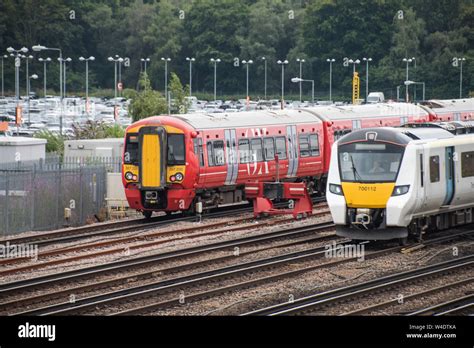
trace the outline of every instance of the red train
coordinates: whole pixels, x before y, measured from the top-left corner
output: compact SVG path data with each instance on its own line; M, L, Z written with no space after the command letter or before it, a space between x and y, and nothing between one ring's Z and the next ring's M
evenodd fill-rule
M426 122L435 120L474 119L474 103L469 99L465 102L453 103L459 106L446 108L436 103L438 108L401 103L390 103L354 106L324 106L300 109L252 111L239 113L193 114L148 117L129 126L126 131L123 159L123 182L130 207L142 211L146 217L150 217L153 211L193 211L197 203L201 202L203 209L245 201L245 183L249 181L273 181L277 175L276 155L279 159L278 173L280 180L305 181L310 191L324 193L326 176L328 171L331 145L340 137L355 129L388 126L399 126L405 123Z

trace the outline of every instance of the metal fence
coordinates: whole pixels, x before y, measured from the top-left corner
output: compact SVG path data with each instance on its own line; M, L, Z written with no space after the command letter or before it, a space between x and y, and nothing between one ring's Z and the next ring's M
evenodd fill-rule
M69 158L61 160L57 158L48 158L42 161L0 164L0 236L33 230L46 230L60 228L66 226L76 226L95 221L103 215L105 205L107 172L120 172L120 159L100 158L91 158L87 159Z

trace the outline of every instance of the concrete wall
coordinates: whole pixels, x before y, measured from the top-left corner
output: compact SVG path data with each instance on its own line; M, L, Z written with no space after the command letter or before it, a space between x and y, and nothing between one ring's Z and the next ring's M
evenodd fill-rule
M46 139L37 139L25 137L0 137L0 163L6 163L32 161L37 161L45 158Z

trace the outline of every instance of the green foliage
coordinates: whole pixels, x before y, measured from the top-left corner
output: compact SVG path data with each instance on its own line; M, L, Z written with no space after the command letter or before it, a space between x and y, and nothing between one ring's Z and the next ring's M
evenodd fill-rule
M158 92L153 90L149 81L147 74L143 73L140 82L141 89L142 89L132 101L129 106L129 112L132 117L132 120L135 122L139 120L150 116L162 114L167 111L167 107L165 98Z
M84 124L79 125L75 124L72 126L74 133L74 139L92 139L115 138L120 138L124 137L125 132L122 126L116 124L112 125L98 122L94 121L89 121Z
M174 73L183 80L188 80L190 68L184 57L196 57L193 67L193 92L212 94L214 82L214 68L208 59L220 57L221 61L217 66L217 86L218 96L243 94L245 87L245 68L240 61L251 59L255 62L249 68L249 84L252 100L263 96L264 64L262 57L267 57L268 95L279 95L281 67L275 61L287 59L285 89L286 95L299 94L299 85L290 82L290 78L299 75L299 65L295 58L305 58L302 77L315 80L316 94L327 93L329 86L327 58L336 58L333 68L333 86L349 99L351 87L351 69L341 64L344 57L359 59L370 56L370 91L381 90L390 98L394 96L397 85L403 84L405 73L404 57L416 57L416 67L410 65L410 78L426 82L428 98L450 98L458 95L459 68L451 66L452 57L463 57L467 59L463 69L465 96L472 89L474 72L474 2L470 0L317 0L201 0L197 1L181 0L51 0L1 0L0 5L0 47L30 47L36 44L61 48L64 55L74 58L67 71L68 95L84 92L84 63L76 61L79 56L95 56L96 60L89 63L89 79L90 95L113 95L114 65L106 59L117 54L130 58L130 66L122 66L123 96L143 100L133 107L137 119L166 111L164 100L157 91L164 93L164 64L161 57L169 57L168 74ZM140 90L141 58L148 58L147 71L151 80L145 94L135 95L132 90ZM57 64L50 64L48 68L48 87L59 91L59 70ZM5 62L5 86L9 95L14 91L14 70L8 67L12 62L9 57ZM35 59L29 67L42 78L42 64ZM36 58L49 56L55 60L58 52L50 51L38 53L32 52ZM365 84L365 67L363 62L357 68L361 77L361 86ZM42 84L33 82L32 87L41 95ZM302 84L307 97L310 92L311 84ZM398 12L403 10L403 19L399 18Z
M46 146L46 152L50 153L51 152L56 153L62 157L64 152L64 136L62 136L54 132L52 132L46 129L36 132L34 136L35 138L44 139L47 141Z
M179 78L175 73L171 73L171 77L170 82L168 87L171 94L171 98L173 102L172 104L171 113L174 114L181 114L186 113L189 106L185 99L186 95L186 90L188 90L190 86L183 87Z

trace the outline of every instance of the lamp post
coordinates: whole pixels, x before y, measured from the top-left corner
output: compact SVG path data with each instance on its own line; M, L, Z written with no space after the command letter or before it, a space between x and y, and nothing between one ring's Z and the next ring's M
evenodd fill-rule
M114 62L114 97L116 100L117 96L117 63L119 63L123 62L123 58L119 57L115 59L112 57L108 57L108 61L113 62Z
M296 77L294 78L293 78L290 80L294 83L299 83L301 84L303 82L311 82L312 84L312 103L314 106L314 80L309 80Z
M147 62L150 62L150 58L141 58L141 62L145 63L144 64L144 72L146 75L147 66Z
M243 64L246 66L246 93L247 103L249 99L249 65L254 63L253 62L252 60L245 61L247 60L243 60L242 63Z
M161 60L165 62L165 74L164 78L165 84L165 95L167 102L168 100L168 95L167 88L168 90L167 84L167 80L168 72L167 68L168 66L168 62L172 61L170 60L172 59L168 57L168 58L161 57Z
M264 61L264 92L265 100L267 100L267 62L266 57L265 57L260 58Z
M20 95L19 88L19 70L21 63L21 53L26 53L28 52L28 48L24 47L18 50L13 49L12 47L8 47L6 52L8 52L15 57L15 90L17 105L18 108L19 104Z
M64 73L63 80L63 96L65 99L66 95L66 65L67 63L72 61L72 60L69 56L68 58L62 59L63 58L58 58L58 61L63 64L63 75Z
M305 61L305 59L303 59L297 58L296 61L299 62L299 76L301 80L302 78L302 65ZM300 98L300 104L302 101L302 81L299 82Z
M404 81L409 81L409 63L410 63L414 60L411 58L403 58L403 62L406 62L406 80ZM406 85L406 98L405 102L408 102L409 96L408 85Z
M42 62L44 66L44 71L43 82L44 96L46 99L47 81L47 67L46 69L47 63L48 63L52 61L50 57L48 57L44 59L40 57L39 59L38 57L38 61Z
M23 55L20 57L26 60L26 84L25 88L28 99L29 97L29 80L30 82L29 75L29 60L32 59L33 59L33 57L32 55L26 56L27 55Z
M192 96L192 62L196 61L194 57L188 58L190 57L186 57L186 60L189 61L189 95Z
M288 60L284 60L284 61L279 60L278 59L277 64L281 65L282 69L281 78L281 109L284 109L284 66L288 64Z
M351 64L353 64L353 74L354 74L356 70L355 66L357 65L355 64L360 64L360 60L359 59L353 60L354 59L350 59L347 61Z
M217 99L216 96L216 79L217 63L220 63L221 61L221 59L219 58L216 59L212 58L210 60L214 65L214 101L218 100Z
M420 84L423 86L423 100L425 100L425 82L417 82L408 80L404 82L404 83L407 89L409 85L413 85ZM399 87L398 85L397 89Z
M7 59L8 57L9 56L5 54L0 57L1 61L1 71L2 81L1 85L2 95L2 99L4 96L4 59Z
M329 99L332 103L332 65L335 61L335 59L333 58L329 58L325 60L329 63Z
M372 61L372 58L365 58L364 56L363 61L367 62L366 63L366 101L367 103L368 92L369 94L368 90L369 72L369 62Z
M79 59L81 61L85 61L86 67L86 113L89 114L89 108L88 89L88 74L89 76L88 65L89 61L94 61L96 57L92 56L88 57L90 58L85 58L81 56Z
M457 58L453 58L453 65L456 66L457 66L458 63L460 63L460 70L459 87L459 97L461 100L462 96L462 77L463 69L462 71L463 62L467 60L465 59L467 58L461 57Z
M35 74L31 75L32 76L27 75L28 81L27 87L28 101L28 125L31 125L30 110L30 80L33 79L37 79L38 77L39 76Z
M62 75L62 50L58 48L53 48L47 47L40 45L36 45L32 47L33 51L39 52L45 50L50 50L59 51L59 57L61 60L59 60L60 64L59 82L60 86L60 97L62 101L63 95L62 91L63 91Z

